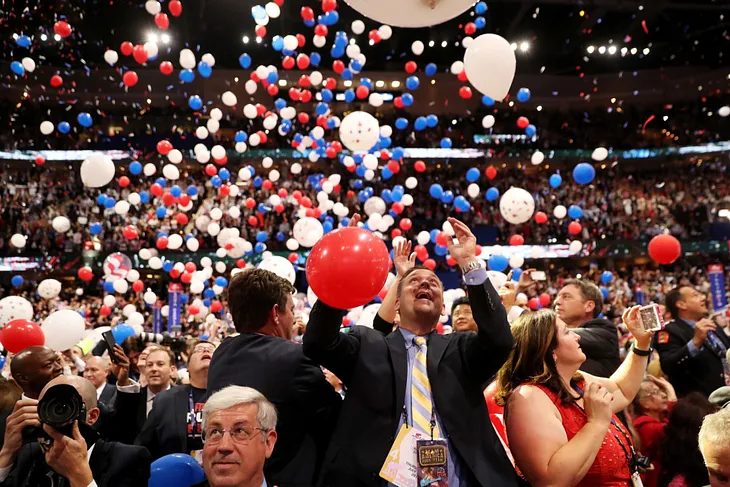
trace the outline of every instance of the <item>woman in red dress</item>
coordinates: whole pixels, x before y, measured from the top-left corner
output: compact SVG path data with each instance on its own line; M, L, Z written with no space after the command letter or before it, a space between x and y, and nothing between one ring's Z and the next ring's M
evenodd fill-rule
M638 322L638 306L624 312L623 321L636 339L635 347L621 366L610 378L599 378L578 370L586 358L579 345L580 337L569 329L551 310L521 315L512 326L515 347L498 375L499 386L498 401L505 404L506 429L510 447L520 473L534 486L631 486L632 479L640 481L634 465L635 452L630 434L614 413L625 409L631 402L639 389L650 352L651 333L644 330Z

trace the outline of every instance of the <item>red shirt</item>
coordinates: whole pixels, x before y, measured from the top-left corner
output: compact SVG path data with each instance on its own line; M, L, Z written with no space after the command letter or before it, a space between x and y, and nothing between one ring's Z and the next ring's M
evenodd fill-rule
M634 418L633 425L640 438L641 444L641 454L650 458L655 469L648 471L641 476L645 487L656 487L658 483L659 474L661 470L661 460L660 456L661 446L664 435L664 429L667 423L667 419L663 420L659 420L647 415L642 415ZM669 412L675 404L673 401L667 404Z

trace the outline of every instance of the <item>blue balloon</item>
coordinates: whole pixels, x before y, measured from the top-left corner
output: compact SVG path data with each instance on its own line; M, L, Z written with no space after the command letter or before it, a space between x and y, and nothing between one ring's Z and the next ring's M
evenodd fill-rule
M137 161L132 161L129 166L129 170L131 174L136 175L140 174L141 173L143 168L141 163Z
M333 92L330 90L325 88L320 91L321 98L323 102L331 102L334 97Z
M112 294L115 292L113 286L113 282L111 281L105 281L103 285L103 287L104 291L110 294Z
M264 243L260 242L259 242L255 244L254 251L257 253L261 253L265 251L267 247L266 246Z
M30 46L31 44L31 38L26 35L19 35L16 40L16 44L20 47L26 48Z
M527 88L520 88L517 94L517 100L521 102L526 102L530 100L531 94L530 90Z
M201 98L197 95L194 95L189 98L188 103L189 107L194 110L199 110L203 107L203 102Z
M403 118L399 118L395 121L395 125L397 129L402 130L407 128L409 123L407 119Z
M583 214L582 210L579 206L575 205L571 205L568 209L568 216L573 219L578 219L582 218Z
M201 76L205 78L209 78L211 76L212 72L212 67L206 63L202 61L200 61L197 67L198 71Z
M162 177L155 179L155 184L157 184L163 187L163 188L167 186L167 181Z
M436 183L435 183L433 184L432 184L429 191L430 195L434 198L439 199L443 196L444 192L443 188L440 184Z
M189 196L196 196L198 193L198 189L197 187L193 185L189 185L186 190L186 194Z
M310 54L310 64L314 66L318 66L320 64L321 60L321 56L318 52L314 52Z
M441 199L442 203L446 204L450 204L454 199L454 195L452 191L448 190L444 191L441 197Z
M463 196L459 195L454 200L454 207L461 211L461 212L465 212L469 210L471 206L467 199Z
M612 281L614 277L613 273L610 271L604 271L601 275L601 282L604 284L610 284Z
M354 59L350 61L349 69L353 71L354 72L358 73L362 71L363 65L359 60Z
M189 69L183 69L185 70L181 70L179 74L179 78L182 82L186 83L190 83L191 82L195 79L195 75L193 71Z
M82 126L87 128L91 126L93 124L93 120L90 114L86 112L82 112L78 114L77 119L78 123Z
M71 127L69 123L65 121L63 121L58 124L58 129L60 133L65 134L69 133Z
M0 355L0 368L3 368L6 363L6 357L2 355Z
M363 86L367 87L370 90L372 90L374 86L372 80L369 78L365 77L360 80L360 84Z
M283 98L279 98L275 100L274 105L277 110L281 110L287 106L286 100L283 99Z
M478 30L479 29L483 29L486 25L486 21L484 17L479 16L474 19L474 23Z
M391 154L391 158L397 161L399 161L403 159L405 155L405 150L401 147L398 147L394 148Z
M284 48L284 40L281 36L277 35L272 38L272 46L274 50L278 51L282 51Z
M100 233L102 230L102 226L100 223L96 222L91 224L89 230L92 235L96 235Z
M424 116L420 116L418 117L417 117L414 123L414 128L417 132L418 131L424 130L427 126L427 120Z
M256 241L261 242L265 242L268 238L268 233L264 231L258 231L256 235Z
M517 282L518 282L523 272L524 271L520 268L513 268L512 271L512 281Z
M245 142L248 140L248 136L246 132L242 131L237 131L235 135L235 142Z
M439 245L436 245L434 249L436 255L441 256L445 256L448 251L448 247Z
M244 69L248 69L251 65L252 61L252 59L249 54L243 53L245 54L241 54L239 58L239 62L240 66Z
M490 107L494 105L495 103L494 99L486 95L485 94L482 98L482 104Z
M428 63L425 68L425 72L427 76L433 76L437 71L437 65L433 63Z
M475 9L475 13L479 15L486 13L487 9L487 5L485 2L481 1L476 4Z
M115 207L116 201L115 199L111 197L107 197L104 202L104 207L110 209Z
M182 188L177 185L175 185L170 188L170 192L175 198L179 198L182 194Z
M172 271L174 267L174 263L171 261L165 261L163 264L163 271L168 272ZM168 235L164 233L160 233L159 235L158 233L158 238L162 237L163 236L167 237Z
M576 183L583 185L588 184L594 179L595 175L595 171L594 167L590 164L586 163L580 163L574 168L573 173L573 177Z
M122 342L129 337L135 335L135 331L132 326L124 323L115 325L111 330L116 344L121 345Z
M17 75L19 76L23 76L25 74L25 70L21 62L17 61L13 61L10 66L12 71Z
M261 187L263 183L263 179L259 176L256 176L254 179L254 186L255 188L259 188Z
M278 81L279 77L278 78L278 73L274 71L270 71L272 72L269 72L266 78L266 81L271 84L275 83Z
M161 219L166 217L167 213L167 209L163 206L161 206L156 209L156 216Z
M356 97L354 90L350 89L344 91L345 100L348 104L354 101Z
M14 287L19 287L23 284L24 280L22 276L18 275L16 275L12 277L11 282Z
M102 205L103 206L105 202L108 197L106 194L102 193L97 196L96 201L98 205Z
M221 168L218 173L218 175L223 181L230 179L231 175L229 170L225 168Z
M391 178L393 176L393 172L386 166L387 167L383 167L381 171L381 177L384 179L382 180L387 180Z
M220 276L215 279L215 285L222 287L226 287L228 284L228 280L224 277Z
M552 188L557 188L561 185L562 181L562 177L558 174L552 174L549 179L549 183Z
M329 111L329 107L326 103L322 102L319 102L316 107L316 111L317 115L324 115Z
M215 188L219 188L222 184L223 181L221 177L217 175L215 175L211 177L211 185Z
M452 142L450 138L446 137L441 139L440 144L441 148L445 149L449 149L452 148Z
M488 201L492 201L496 200L499 196L499 191L498 189L494 187L490 187L486 192L486 198Z
M404 106L411 106L414 102L414 98L410 93L406 93L401 96L401 100Z
M534 137L536 134L536 128L532 123L525 128L525 134L529 137Z
M466 174L466 178L468 182L474 182L478 180L480 176L480 172L478 168L474 167L473 167L468 170Z
M414 90L418 88L420 84L420 82L417 76L411 76L406 79L406 88L409 90Z
M427 125L430 128L435 128L438 124L438 116L434 114L431 114L426 117Z
M343 80L352 80L353 78L353 73L349 68L345 68L342 73L341 76Z
M489 270L500 272L504 271L509 265L509 261L507 257L503 255L492 255L487 262Z
M138 194L140 195L140 201L145 204L149 203L150 196L148 191L142 191Z

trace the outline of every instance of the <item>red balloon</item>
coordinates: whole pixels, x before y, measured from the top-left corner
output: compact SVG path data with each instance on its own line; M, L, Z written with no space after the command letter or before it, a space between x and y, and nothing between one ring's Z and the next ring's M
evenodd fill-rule
M305 20L310 21L314 19L314 12L311 7L306 6L301 8L300 14L303 20Z
M132 54L134 46L133 46L131 42L127 41L126 41L121 44L120 50L121 52L124 56L129 56Z
M295 64L295 60L291 56L287 56L283 58L282 64L283 68L289 70L293 68Z
M405 71L410 74L414 73L417 69L417 63L413 61L408 61L405 65Z
M143 45L136 45L133 49L133 57L138 64L143 64L148 60L148 55Z
M466 86L462 86L459 91L459 94L461 98L466 99L470 99L472 96L472 89Z
M299 257L299 256L297 253L293 252L289 254L288 259L292 264L294 264L298 261Z
M266 27L262 25L258 25L255 29L255 32L257 36L262 38L266 36L267 32Z
M648 253L653 260L660 264L670 264L677 260L681 254L681 243L673 236L668 234L664 234L653 237L651 240L648 247Z
M188 314L193 315L197 315L200 311L199 307L195 305L192 305L188 306Z
M166 140L162 140L157 143L157 150L160 155L164 156L168 154L173 148L173 147L170 141Z
M308 55L304 54L299 54L296 60L298 69L303 70L309 67L310 63L310 59Z
M546 293L542 293L539 297L539 302L543 307L547 307L549 306L551 301L551 297L550 294Z
M41 165L45 164L46 160L44 156L40 155L39 155L35 157L35 162L37 165Z
M175 203L176 199L171 193L167 192L163 194L162 200L165 205L166 206L170 206Z
M539 307L539 303L540 305L538 298L534 297L529 299L528 304L531 310L537 310Z
M404 218L400 221L399 226L402 230L407 231L411 229L412 227L412 221L408 218Z
M540 224L544 224L548 221L548 217L547 216L544 212L540 211L535 213L534 220L535 218L536 223Z
M356 97L361 100L367 98L369 94L369 89L365 86L362 85L357 87L356 92Z
M180 1L178 0L171 0L168 7L170 12L173 16L178 17L181 15L182 11L182 5Z
M166 75L170 75L173 72L174 68L172 63L168 61L165 61L160 64L159 68L162 74Z
M124 85L128 87L131 87L135 86L138 82L138 76L136 72L132 71L128 71L126 72L125 72L122 78Z
M18 319L9 322L0 333L0 342L10 353L17 353L31 346L42 346L45 342L45 336L43 331L37 324L27 320L22 319Z
M489 178L488 179L492 180L496 177L497 173L497 169L493 166L489 166L485 171L485 175Z
M189 219L187 215L183 213L177 213L175 217L179 225L186 225L189 221Z
M65 21L59 21L54 24L54 32L63 38L67 37L71 34L72 30L69 24Z
M525 129L529 124L529 120L525 117L523 116L518 118L517 123L518 128L523 129Z
M85 281L89 281L93 279L93 272L91 268L87 266L83 266L85 267L81 267L78 271L78 276L81 280Z
M325 12L329 12L334 10L337 8L337 4L336 0L323 0L322 3L322 10Z
M475 23L471 22L470 22L465 25L464 30L466 34L470 36L474 34L477 31Z
M345 66L343 62L339 60L335 60L332 65L332 69L338 74L342 74L345 68Z
M133 291L138 293L143 291L144 287L144 285L142 281L140 280L136 280L132 285L132 287Z
M168 29L170 24L169 19L169 17L163 12L159 12L161 13L156 14L154 18L154 20L156 24L159 28L164 30Z
M190 273L192 273L196 271L197 269L196 264L193 262L189 262L185 264L185 270Z
M123 236L128 239L131 240L138 238L139 234L139 232L135 225L128 225L124 227L123 232Z
M63 80L60 75L55 75L51 77L50 82L51 86L56 88L61 86L63 84Z
M517 235L513 235L510 239L509 242L511 246L520 246L524 244L524 238L522 235L516 234Z
M103 305L102 305L100 309L100 314L103 316L108 316L110 315L112 310L111 309L109 306Z
M168 238L164 236L159 237L156 242L156 247L161 250L167 248L168 244Z
M414 164L414 168L417 172L421 173L425 171L426 169L426 165L423 161L419 160Z
M376 44L381 41L381 37L377 29L372 29L374 30L369 31L369 40L374 41L372 42Z
M326 37L328 33L328 30L326 26L322 24L317 24L319 25L315 26L314 31L315 35L320 35L318 36Z
M425 260L423 264L425 267L433 271L436 269L436 262L432 259L428 258L430 259Z
M222 308L222 304L219 301L215 301L211 303L210 310L211 312L215 313L219 312Z
M576 221L572 222L568 225L568 230L571 235L576 235L580 233L582 229L582 225L579 222Z
M306 264L306 274L309 285L320 300L336 309L349 309L366 304L375 297L385 284L390 267L390 259L388 251L383 241L371 232L361 228L348 227L333 231L323 236L312 249ZM351 277L358 276L357 280ZM346 286L341 285L346 282Z

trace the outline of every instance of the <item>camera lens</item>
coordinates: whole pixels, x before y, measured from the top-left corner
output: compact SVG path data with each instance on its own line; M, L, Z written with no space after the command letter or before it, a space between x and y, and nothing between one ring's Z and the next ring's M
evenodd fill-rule
M71 423L75 420L79 418L83 406L83 402L80 396L74 387L67 384L59 384L47 390L43 398L38 405L38 413L40 421L53 427L59 429Z

